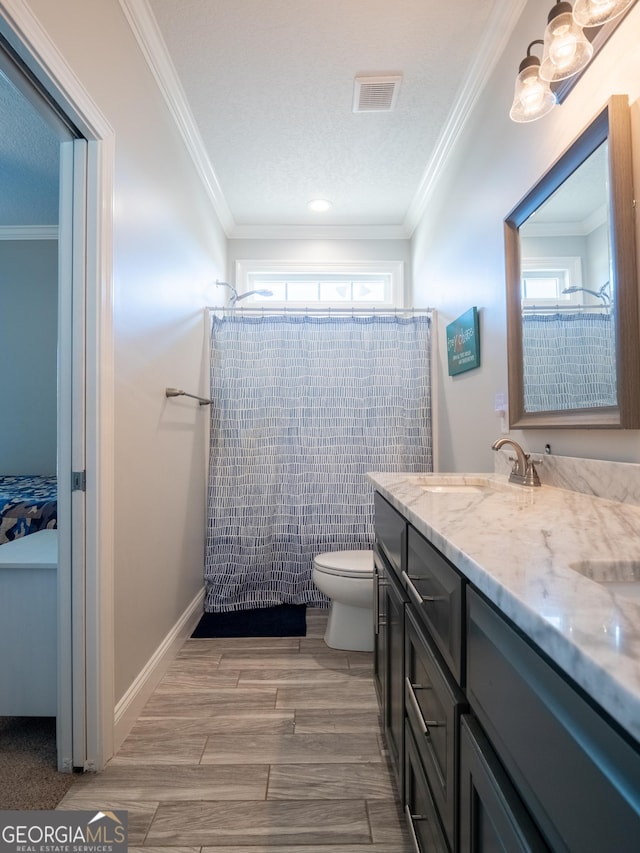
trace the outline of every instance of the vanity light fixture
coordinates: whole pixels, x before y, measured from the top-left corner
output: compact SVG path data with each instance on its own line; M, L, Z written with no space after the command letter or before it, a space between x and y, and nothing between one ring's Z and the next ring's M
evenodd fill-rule
M541 78L550 82L557 82L572 76L582 70L589 62L593 54L593 46L586 37L582 29L574 20L571 3L559 0L548 14L548 21L544 36L544 49L540 72Z
M556 96L551 90L548 82L540 77L540 59L531 53L532 46L537 44L544 45L543 41L539 39L531 42L527 49L527 54L520 64L515 86L514 100L509 114L511 119L516 122L526 122L533 121L547 114L556 105Z
M632 4L633 0L577 0L573 8L573 18L580 27L598 27L613 20L627 10Z
M307 207L314 212L326 212L331 208L332 204L328 200L324 199L313 199L307 203Z

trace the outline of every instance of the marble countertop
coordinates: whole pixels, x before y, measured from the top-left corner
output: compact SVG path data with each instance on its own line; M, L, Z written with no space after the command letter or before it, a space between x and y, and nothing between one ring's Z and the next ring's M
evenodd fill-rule
M368 476L377 489L483 593L630 734L640 742L640 601L625 597L571 569L572 563L587 563L598 569L598 561L640 561L640 507L549 486L530 488L509 484L506 476L495 474L448 475L373 473ZM477 484L478 489L447 490L447 484ZM445 484L441 491L424 488L433 483Z

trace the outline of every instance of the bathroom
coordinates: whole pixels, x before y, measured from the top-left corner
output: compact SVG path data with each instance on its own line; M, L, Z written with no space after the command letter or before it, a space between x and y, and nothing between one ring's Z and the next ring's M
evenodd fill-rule
M439 338L434 427L434 467L442 472L492 471L492 442L501 434L502 418L496 411L496 398L508 392L503 220L613 94L627 94L631 107L635 185L640 184L640 60L637 49L640 9L637 4L561 106L539 121L518 126L508 120L515 75L528 46L544 30L548 3L494 4L505 18L504 35L483 91L460 109L466 116L438 178L429 184L411 235L368 239L360 232L351 239L272 236L246 238L240 231L228 237L151 75L120 3L86 4L70 0L52 6L42 0L1 3L3 26L19 33L42 57L50 40L106 119L107 129L95 122L93 132L115 143L112 178L115 202L98 290L108 307L99 332L89 330L94 397L89 400L94 427L88 463L101 474L93 480L89 520L91 551L87 563L91 612L101 614L90 644L90 672L100 673L93 698L101 710L89 732L97 744L92 760L100 767L124 738L154 678L153 671L178 644L184 617L201 592L205 521L206 467L203 463L207 423L197 407L172 405L163 395L167 385L207 394L206 345L202 309L214 299L209 286L217 279L234 281L236 261L249 259L403 260L411 305L437 309ZM527 449L543 456L547 444L554 456L640 463L640 443L638 430L549 428L511 433ZM480 307L481 367L455 378L448 376L443 347L446 326L472 306ZM123 92L145 107L144 121ZM120 58L114 68L114 45Z

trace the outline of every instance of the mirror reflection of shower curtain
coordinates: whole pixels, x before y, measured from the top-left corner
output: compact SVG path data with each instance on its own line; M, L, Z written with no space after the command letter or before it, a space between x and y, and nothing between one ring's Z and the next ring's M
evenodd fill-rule
M321 604L327 601L311 582L313 556L324 551L373 547L373 488L365 476L368 471L431 471L432 465L430 363L431 319L427 316L307 315L213 316L211 342L211 433L207 540L205 574L205 611L215 612L290 604Z
M543 315L524 315L522 329L523 339L524 399L526 412L566 410L613 406L617 405L615 323L613 316L607 312L589 314L577 312Z

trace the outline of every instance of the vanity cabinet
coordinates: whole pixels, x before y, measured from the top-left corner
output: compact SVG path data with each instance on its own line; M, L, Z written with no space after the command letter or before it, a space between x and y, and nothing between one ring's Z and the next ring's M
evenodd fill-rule
M630 853L640 848L640 751L636 742L620 728L488 600L433 545L378 493L376 497L376 664L380 698L391 756L399 779L402 802L416 853L491 853L495 851L573 853Z
M451 853L439 820L411 727L407 722L405 737L405 779L403 804L406 820L416 853Z
M467 695L472 709L535 822L552 850L585 853L637 851L640 843L640 754L616 728L548 661L481 595L471 589L468 593Z
M410 525L408 531L407 568L402 575L416 613L424 625L427 635L442 657L457 683L463 683L463 656L464 634L463 626L464 608L464 581L461 575L435 547Z
M459 718L466 705L466 699L410 606L406 612L405 633L405 710L407 722L417 754L417 760L428 783L428 787L450 849L457 850L457 823L458 801L457 775Z
M404 780L403 760L404 748L404 624L407 595L398 578L405 559L406 530L407 524L403 517L380 496L376 494L376 518L377 522L376 545L374 552L374 666L375 682L382 713L382 722L399 793L402 795Z
M548 853L549 849L540 835L522 802L479 725L470 714L461 717L460 744L460 841L459 850L463 853L493 853L497 851L508 851L512 853Z

